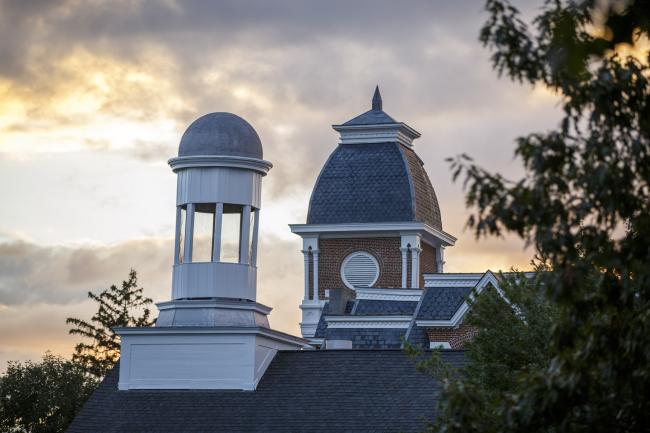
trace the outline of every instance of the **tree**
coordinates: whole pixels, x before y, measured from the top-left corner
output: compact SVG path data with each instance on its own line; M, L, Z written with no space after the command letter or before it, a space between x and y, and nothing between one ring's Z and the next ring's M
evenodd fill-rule
M0 378L0 431L5 432L48 433L63 432L74 418L98 383L87 375L79 365L46 352L41 362L36 363L29 361L24 363L9 361L6 372Z
M650 386L650 166L650 54L647 43L650 32L650 4L649 0L564 2L560 0L546 1L531 26L522 20L519 11L504 0L486 0L489 17L481 31L480 40L493 51L492 62L499 74L520 82L552 89L560 98L564 115L556 130L532 133L517 139L516 155L522 161L526 174L515 182L481 168L465 155L451 161L454 178L464 178L467 205L473 210L468 222L478 238L513 233L532 245L546 260L551 270L543 275L546 295L558 305L558 314L550 340L551 361L547 368L522 375L520 389L493 405L498 425L469 425L463 431L560 432L625 432L645 430L650 423L650 399L645 397ZM473 397L449 384L446 413L453 419L472 419L481 402L463 405ZM462 431L454 421L447 423L444 431Z
M90 322L75 318L68 318L65 323L75 325L68 333L78 335L91 339L90 343L82 342L76 345L72 360L79 364L86 372L98 378L102 378L118 361L120 352L120 339L112 329L116 327L141 327L154 325L155 319L150 318L150 310L146 307L154 301L143 295L143 288L137 286L137 275L135 270L131 269L128 280L122 282L120 289L115 285L97 295L89 291L87 296L99 304L98 310L92 317Z
M532 277L517 272L500 275L499 291L490 285L479 294L474 293L466 300L471 308L463 321L477 331L474 338L465 345L467 364L461 371L454 371L447 368L435 350L430 357L422 357L420 351L409 348L408 352L416 361L419 369L441 379L444 385L443 397L434 424L430 426L429 431L499 431L501 421L498 415L498 408L503 398L521 390L521 378L528 374L541 371L549 365L551 357L550 344L551 328L558 314L557 306L548 300L541 285L542 272Z

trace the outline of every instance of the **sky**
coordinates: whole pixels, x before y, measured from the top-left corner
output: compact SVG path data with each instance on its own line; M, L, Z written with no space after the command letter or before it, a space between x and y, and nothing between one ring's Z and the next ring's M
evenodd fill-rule
M516 84L497 76L490 63L490 52L478 42L478 33L486 15L481 1L297 1L235 0L231 1L117 0L0 0L0 247L0 371L8 360L38 359L47 350L69 357L78 338L67 335L66 317L90 318L96 306L86 298L89 290L97 292L126 278L130 268L136 269L146 294L158 302L170 296L176 178L166 161L176 155L181 134L194 119L208 112L230 111L243 117L256 128L264 147L264 157L275 165L263 182L257 300L273 308L270 318L272 327L297 334L303 288L301 244L287 224L305 222L309 197L320 168L337 145L338 134L331 128L369 109L374 88L379 83L386 113L422 132L415 145L434 186L442 212L443 229L458 238L457 245L446 250L446 272L478 272L527 268L533 252L515 238L477 240L465 226L470 211L465 207L462 184L453 182L446 158L466 152L482 166L516 180L522 168L513 157L516 136L554 128L560 117L557 97L545 89ZM531 15L536 7L524 4L521 8Z

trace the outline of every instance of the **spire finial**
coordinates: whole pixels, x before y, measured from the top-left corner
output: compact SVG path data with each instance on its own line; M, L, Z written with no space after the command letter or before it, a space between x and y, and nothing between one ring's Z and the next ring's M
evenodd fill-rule
M383 106L382 102L382 98L379 89L378 85L377 84L372 100L372 110L382 110L382 106Z

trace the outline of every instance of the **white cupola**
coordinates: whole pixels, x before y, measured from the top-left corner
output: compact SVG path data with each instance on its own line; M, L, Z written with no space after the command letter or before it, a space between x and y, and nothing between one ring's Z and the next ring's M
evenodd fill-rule
M305 340L270 329L267 316L272 309L256 302L258 237L262 179L273 165L263 159L262 144L253 127L241 117L228 113L210 113L193 122L182 136L178 156L169 160L169 165L177 175L176 222L171 301L158 303L159 314L155 328L123 328L116 330L122 339L119 389L254 389L277 351L285 349L298 349L307 344Z

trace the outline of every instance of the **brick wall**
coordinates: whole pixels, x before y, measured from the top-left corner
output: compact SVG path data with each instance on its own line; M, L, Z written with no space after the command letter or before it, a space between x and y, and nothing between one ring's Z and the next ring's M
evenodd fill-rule
M421 246L422 250L420 260L420 288L424 288L424 273L434 273L437 271L436 256L435 248L432 246L423 242L422 241Z
M401 262L400 237L382 237L380 238L319 239L319 293L322 298L325 290L346 287L340 276L341 265L346 256L355 251L365 251L371 254L377 259L380 269L379 278L373 287L390 288L401 288Z
M448 342L452 349L462 349L466 342L467 342L473 338L476 333L476 329L462 323L458 328L427 328L427 335L430 342Z

